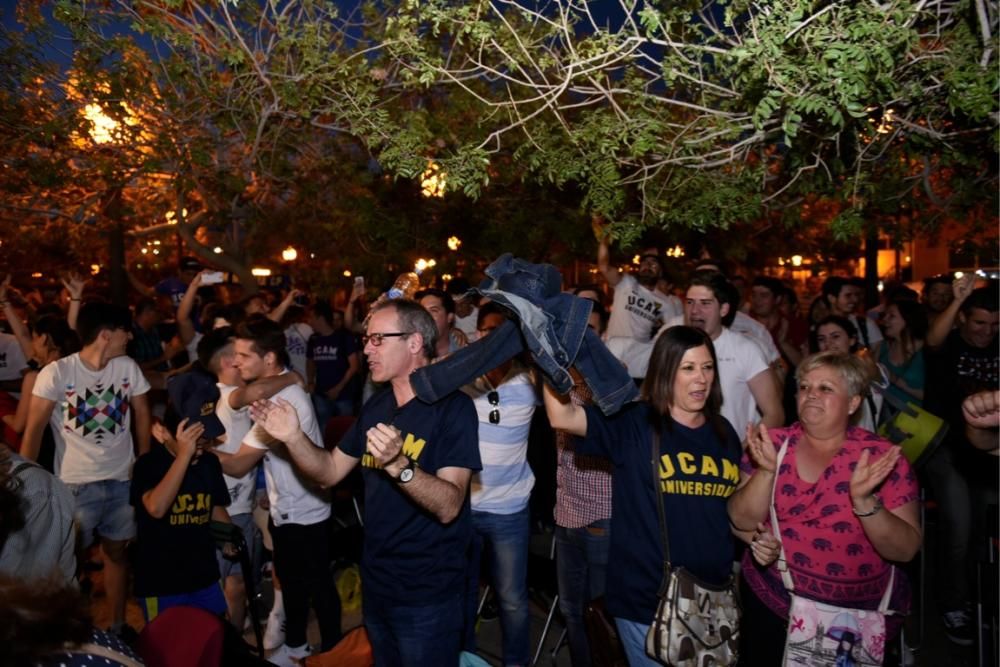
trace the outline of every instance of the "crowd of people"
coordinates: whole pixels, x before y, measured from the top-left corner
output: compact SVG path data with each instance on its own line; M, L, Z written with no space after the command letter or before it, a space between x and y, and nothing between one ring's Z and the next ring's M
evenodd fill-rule
M0 657L26 664L60 664L75 656L119 654L121 664L137 664L125 610L131 593L148 625L173 607L197 607L219 619L230 637L243 635L249 601L244 581L260 577L262 543L276 591L263 638L268 662L287 666L335 646L342 636L341 603L331 570L338 539L331 507L334 487L358 488L363 619L376 665L455 665L462 651L475 652L483 586L489 585L499 611L503 665L531 665L529 555L532 533L552 532L558 597L573 666L590 666L596 640L584 618L602 597L630 665L656 665L645 649L663 575L662 515L672 563L711 585L722 585L737 571L743 608L740 665L779 665L785 648L791 592L834 605L876 610L884 596L904 615L912 601L911 561L924 544L921 485L937 504L936 600L948 638L961 647L978 641L970 573L991 527L985 513L997 504L997 426L1000 414L997 288L970 275L928 278L922 295L898 285L865 313L863 280L832 275L805 309L794 286L766 274L748 280L723 263L702 257L675 286L666 279L664 255L654 247L641 251L634 272L614 267L606 239L599 241L596 260L605 284L562 286L554 268L502 257L477 289L462 278L393 298L373 298L359 281L344 304L294 289L239 298L193 257L153 288L132 279L137 297L132 308L108 303L98 287L71 275L60 290L18 291L8 278L0 286L6 333L0 333L0 490L0 584L8 639ZM949 429L917 456L904 456L893 427L904 405L942 417ZM89 626L77 585L98 544L111 623L105 633ZM253 554L249 574L212 532L217 523L234 525ZM256 664L239 639L225 643L227 664ZM319 627L319 645L306 641L310 608ZM38 610L46 607L62 616L40 621ZM901 630L895 620L885 643Z

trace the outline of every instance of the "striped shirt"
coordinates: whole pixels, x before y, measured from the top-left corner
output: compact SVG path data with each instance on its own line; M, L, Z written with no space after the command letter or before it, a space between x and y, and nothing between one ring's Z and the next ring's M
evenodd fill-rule
M599 520L610 518L612 506L612 462L601 457L576 454L575 447L578 437L556 430L557 461L556 481L557 485L554 518L557 525L566 528L578 528L587 526ZM588 386L581 382L574 386L570 393L572 403L576 405L590 404L592 395Z
M495 389L500 399L492 405L488 396L494 390L482 377L462 390L472 398L476 408L479 422L479 442L482 470L474 474L471 481L471 506L473 511L501 514L511 514L522 510L527 506L534 483L534 475L527 461L527 449L532 418L539 401L529 372L515 370ZM494 409L500 414L498 424L491 423L489 416Z

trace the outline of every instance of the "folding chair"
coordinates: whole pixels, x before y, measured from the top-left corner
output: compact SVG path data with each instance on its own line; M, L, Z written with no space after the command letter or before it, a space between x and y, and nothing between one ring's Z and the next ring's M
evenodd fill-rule
M264 656L263 638L260 620L257 607L254 601L256 593L252 568L249 551L242 530L234 524L217 521L211 521L212 534L218 548L223 549L226 544L231 544L236 550L236 555L240 563L245 586L249 612L256 640L258 656Z

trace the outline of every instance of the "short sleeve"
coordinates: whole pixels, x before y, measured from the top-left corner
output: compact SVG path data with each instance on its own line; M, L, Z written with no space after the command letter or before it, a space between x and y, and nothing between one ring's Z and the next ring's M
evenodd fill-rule
M914 472L909 462L904 456L900 456L895 467L881 487L879 494L885 507L889 509L894 509L919 499L919 486Z
M49 400L58 402L61 397L59 389L60 384L58 375L59 363L49 363L40 370L37 377L32 391L32 395Z
M645 412L640 409L641 403L633 403L611 416L604 416L596 405L582 406L586 413L587 421L587 434L577 441L576 451L580 454L605 457L620 466L624 463L623 451L624 445L629 439L636 437L636 433L643 431L638 422L644 418Z
M365 438L362 432L361 419L356 419L351 426L340 442L337 447L346 454L354 458L361 458L365 452Z
M255 449L268 449L267 442L273 440L259 424L255 424L248 432L241 443Z
M126 359L129 362L132 387L132 395L136 396L145 394L151 389L150 385L137 363L130 359Z
M444 410L439 422L442 426L434 441L443 445L434 458L435 468L456 467L477 471L482 469L479 447L479 424L477 414L471 398L464 393L456 392Z

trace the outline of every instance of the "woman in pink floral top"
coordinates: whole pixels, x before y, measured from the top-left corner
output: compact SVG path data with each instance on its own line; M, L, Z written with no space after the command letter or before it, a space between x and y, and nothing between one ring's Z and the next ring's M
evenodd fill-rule
M889 583L891 563L911 561L921 544L917 502L919 495L916 479L899 448L871 433L848 425L851 415L859 409L868 385L868 374L862 361L850 355L822 353L806 358L797 369L799 422L785 429L748 428L740 489L728 501L733 527L747 529L763 522L770 531L768 518L772 489L782 541L797 595L840 606L876 609ZM790 600L775 563L765 566L756 565L748 551L743 560L743 626L741 630L741 664L763 667L781 664ZM908 596L903 577L896 576L891 609L902 610ZM777 471L777 451L787 438L788 450Z

